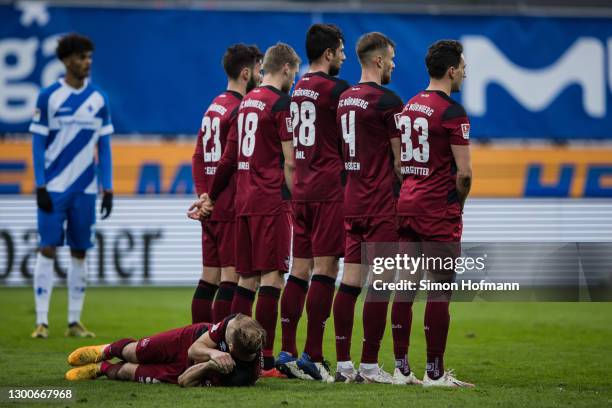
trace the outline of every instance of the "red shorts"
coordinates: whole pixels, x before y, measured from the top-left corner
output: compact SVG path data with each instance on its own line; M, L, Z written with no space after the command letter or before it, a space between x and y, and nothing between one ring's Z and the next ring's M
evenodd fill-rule
M401 242L460 242L463 228L462 218L461 216L449 218L440 218L417 216L398 216L398 222L399 226L398 230L399 236Z
M362 264L361 244L371 242L398 242L396 216L374 216L372 217L345 217L344 222L344 227L346 232L345 255L344 263L349 263Z
M208 323L198 323L191 325L166 331L139 340L136 347L136 355L139 362L135 375L137 381L145 383L160 382L177 383L180 375L189 367L188 350L193 343L198 332L204 326L211 325Z
M236 272L243 276L251 276L263 272L276 270L287 272L289 267L291 243L291 216L290 211L285 210L277 215L256 215L238 216L236 220L235 240Z
M343 202L293 202L293 256L299 258L308 258L328 256L333 256L340 257L344 254Z
M234 252L234 238L235 222L212 221L208 220L202 223L202 253L203 265L209 267L226 267L235 265Z

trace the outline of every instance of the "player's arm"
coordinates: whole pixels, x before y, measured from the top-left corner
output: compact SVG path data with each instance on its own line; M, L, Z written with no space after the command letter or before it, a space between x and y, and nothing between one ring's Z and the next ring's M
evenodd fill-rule
M472 179L471 154L469 145L451 145L451 147L457 169L456 178L456 187L460 204L462 209L471 189Z
M208 195L212 203L214 203L223 190L229 185L232 176L237 169L238 153L238 146L237 122L234 118L231 123L229 132L227 138L226 146L222 156L218 163L214 178L209 189Z
M105 96L105 102L103 107L98 114L102 120L102 124L97 145L98 151L98 168L103 191L103 197L100 211L102 215L102 219L108 218L112 210L113 201L112 170L112 162L111 135L114 131L111 119L108 101Z
M205 171L204 169L205 165L203 157L203 136L202 131L200 128L197 138L195 147L194 152L192 156L192 176L197 196L200 197L205 191L204 173Z
M219 373L221 372L217 364L213 361L198 363L194 365L189 367L186 371L181 374L178 379L178 384L182 387L192 387L199 386L201 383L203 378L206 376L216 372Z
M47 98L42 94L38 96L36 110L29 129L32 134L32 152L37 198L37 207L44 211L49 212L53 210L53 205L49 194L46 189L45 166L45 150L46 138L49 134L47 110Z
M390 140L391 148L393 156L393 165L395 173L401 183L402 180L401 167L401 143L400 138L394 138Z
M442 117L442 126L446 129L457 169L456 178L456 188L460 205L462 210L471 188L472 180L471 153L470 152L469 143L470 123L464 108L459 104L456 103L449 106L444 113Z
M290 193L293 193L293 177L295 170L294 145L292 141L282 141L282 149L284 157L284 171L285 181Z
M230 372L236 364L230 354L216 349L217 343L211 339L209 331L208 331L203 334L192 344L188 350L188 358L198 363L213 360L217 363L224 372Z

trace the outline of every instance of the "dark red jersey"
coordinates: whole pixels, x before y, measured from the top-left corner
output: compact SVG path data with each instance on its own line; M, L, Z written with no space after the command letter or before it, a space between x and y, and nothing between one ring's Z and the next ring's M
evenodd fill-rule
M355 85L343 92L340 98L337 113L337 124L341 131L344 141L343 152L345 169L347 173L347 181L344 200L345 217L395 215L395 199L392 186L397 178L394 172L390 139L401 137L396 122L403 107L401 99L390 90L375 83L368 82Z
M272 215L280 213L283 205L282 190L284 182L284 173L281 165L283 156L281 142L292 140L292 125L290 113L290 99L288 95L271 86L264 86L255 89L248 93L240 104L235 125L230 131L228 138L228 145L219 164L210 193L211 199L216 200L228 182L233 170L237 168L235 207L236 215Z
M208 193L220 159L227 144L227 137L230 130L235 125L238 107L243 96L239 93L232 91L225 91L214 99L203 116L192 160L192 173L197 194ZM210 218L214 221L231 221L235 219L234 210L235 178L232 177L228 187L218 197L214 212Z
M294 138L296 168L294 176L293 201L343 201L343 188L341 178L343 167L341 148L341 137L339 129L336 125L336 112L340 95L350 86L347 82L328 75L322 72L306 73L296 84L291 100L291 110Z
M451 145L469 145L470 122L463 107L441 91L422 91L412 98L406 105L399 120L402 137L401 168L404 179L401 189L398 205L398 214L408 216L425 215L437 217L449 217L461 215L461 210L456 189L456 168Z

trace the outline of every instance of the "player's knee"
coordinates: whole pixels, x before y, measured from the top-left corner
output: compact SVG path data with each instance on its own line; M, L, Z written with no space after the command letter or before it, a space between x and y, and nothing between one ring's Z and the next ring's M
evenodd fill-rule
M332 278L336 278L338 273L338 263L335 257L333 261L315 262L313 271L313 275L321 275L326 276Z
M54 247L41 247L40 249L40 253L45 257L47 258L54 259L56 255L56 248Z
M224 282L232 282L237 283L239 279L239 277L235 271L235 267L225 267L221 269L221 281Z
M291 269L291 275L303 280L308 280L310 276L310 272L312 267L312 262L308 259L294 258L293 263Z
M238 286L239 286L252 291L256 291L259 283L259 277L240 277L238 284Z
M271 271L261 275L261 286L272 286L280 289L283 285L284 281L282 272L278 271Z
M205 267L207 266L203 267L202 276L202 280L203 280L214 285L218 285L221 273L221 269L216 267Z
M128 344L124 347L122 351L122 355L123 359L129 362L133 363L137 363L138 362L137 353L136 355L137 342L133 342Z

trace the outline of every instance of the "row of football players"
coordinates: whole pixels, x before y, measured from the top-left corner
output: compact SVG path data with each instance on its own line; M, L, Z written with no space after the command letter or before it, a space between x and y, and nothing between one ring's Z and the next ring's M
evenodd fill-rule
M264 376L286 376L334 382L367 382L437 386L473 386L454 377L443 362L449 323L449 293L429 293L425 314L427 365L422 382L411 369L407 357L411 326L413 294L398 292L393 297L391 316L396 367L393 375L382 370L377 361L391 294L368 288L363 311L364 336L360 367L355 370L350 353L356 300L363 289L362 244L373 242L460 242L462 229L462 210L471 185L468 118L462 106L450 98L451 93L459 90L466 73L461 43L450 40L438 41L428 49L425 62L431 80L426 90L418 92L406 105L387 87L394 70L395 43L379 31L363 34L355 45L362 76L355 86L337 78L345 57L344 38L338 26L316 23L307 31L306 46L309 68L290 94L301 60L290 46L278 42L262 55L257 47L238 44L228 48L222 62L228 78L227 89L214 99L203 116L193 160L193 176L199 198L189 210L188 217L202 221L203 272L192 301L193 321L219 321L232 312L250 315L258 291L255 318L267 332L264 354ZM333 310L337 365L334 379L323 357L323 335L326 322ZM301 356L296 346L296 329L306 304L307 339ZM273 353L279 304L282 329L282 350L275 360ZM342 281L334 297L339 257L345 257ZM288 270L292 241L293 263L285 285L284 275ZM402 182L398 199L394 193L394 184Z

